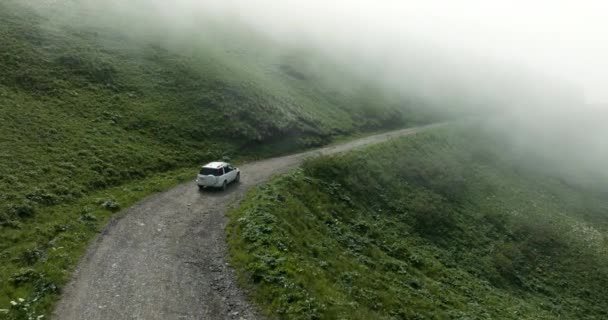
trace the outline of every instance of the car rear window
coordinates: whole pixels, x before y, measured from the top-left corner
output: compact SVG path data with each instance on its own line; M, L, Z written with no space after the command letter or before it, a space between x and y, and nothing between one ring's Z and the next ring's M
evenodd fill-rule
M202 175L206 175L221 176L222 174L222 169L206 168L201 168L200 173Z

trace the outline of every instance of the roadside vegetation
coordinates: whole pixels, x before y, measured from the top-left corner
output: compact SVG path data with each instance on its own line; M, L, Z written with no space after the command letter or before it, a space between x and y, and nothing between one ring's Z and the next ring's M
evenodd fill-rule
M591 188L553 175L544 163L514 156L507 143L474 126L458 125L403 138L349 153L308 161L302 168L251 191L240 207L232 210L227 232L232 262L252 297L266 314L275 319L604 319L608 316L608 199L605 188Z
M405 102L387 94L372 83L361 80L314 52L291 50L236 25L229 29L210 29L208 38L193 34L161 40L153 30L148 34L130 34L115 23L97 21L98 12L83 13L73 20L60 14L73 12L57 1L46 15L23 5L29 2L9 0L0 4L0 199L0 318L25 319L48 314L91 238L98 233L111 216L149 194L176 184L196 172L193 168L204 162L227 158L238 161L265 157L326 144L341 137L429 122L435 116L415 111L413 101Z

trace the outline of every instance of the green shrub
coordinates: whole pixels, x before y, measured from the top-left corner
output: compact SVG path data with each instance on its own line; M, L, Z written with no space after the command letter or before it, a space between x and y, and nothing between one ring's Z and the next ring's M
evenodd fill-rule
M30 201L38 204L45 205L51 205L56 204L60 201L58 196L47 191L43 189L38 188L34 188L34 190L27 194L26 193L26 198Z
M21 256L20 260L25 264L29 266L34 264L39 260L44 257L45 253L44 251L38 248L31 248L33 249L28 249L21 254Z
M7 207L7 211L10 216L17 218L26 218L31 217L35 215L36 211L35 207L32 205L30 201L26 200L18 204L9 204Z
M107 200L106 200L101 203L101 207L109 211L115 212L119 210L120 209L120 205L115 201L111 199Z
M27 269L22 269L12 275L11 275L9 279L11 283L15 285L19 285L25 283L32 283L38 280L43 278L43 276L38 272L33 269L29 268L25 268Z

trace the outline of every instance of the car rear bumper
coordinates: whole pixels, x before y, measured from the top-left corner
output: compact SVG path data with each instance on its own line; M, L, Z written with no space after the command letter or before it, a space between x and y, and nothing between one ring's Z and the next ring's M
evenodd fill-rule
M198 186L205 187L217 187L217 183L212 182L202 181L196 180L195 182Z

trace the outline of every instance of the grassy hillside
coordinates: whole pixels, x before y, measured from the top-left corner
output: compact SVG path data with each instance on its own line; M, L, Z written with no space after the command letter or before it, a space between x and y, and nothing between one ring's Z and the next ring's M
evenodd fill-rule
M430 116L412 111L413 103L395 99L374 85L349 74L347 70L310 51L290 49L234 24L228 29L212 22L196 32L162 37L149 20L149 33L130 32L128 26L106 20L111 18L95 10L74 12L70 6L78 2L55 2L46 10L35 10L22 4L42 4L10 0L0 2L0 210L0 309L11 309L9 317L23 319L48 312L88 242L115 212L152 192L160 190L191 176L193 167L203 162L226 157L239 160L261 157L324 144L339 136L405 126L427 121ZM10 307L10 302L20 298L25 300L20 306Z
M309 73L304 55L289 51L281 56L261 50L274 44L261 38L255 48L251 39L237 52L232 41L240 42L235 32L225 31L226 43L209 40L189 45L188 50L180 54L185 43L166 47L157 42L84 26L73 29L64 23L2 3L0 40L4 46L0 62L0 91L3 125L0 129L2 140L1 168L3 177L1 189L11 191L6 200L15 201L22 194L41 193L50 195L45 201L53 202L157 172L237 153L259 154L258 145L281 145L283 151L326 143L335 135L407 124L409 120L404 114L404 104L384 97L379 90L354 81L340 88L325 85L323 75ZM69 174L72 185L47 185ZM68 188L73 194L62 195ZM39 185L43 174L45 182Z
M540 172L531 164L514 157L505 142L468 127L453 127L401 139L347 154L310 161L303 168L252 191L242 205L231 213L228 235L233 263L257 303L274 319L604 319L608 317L608 209L606 189L586 189Z

